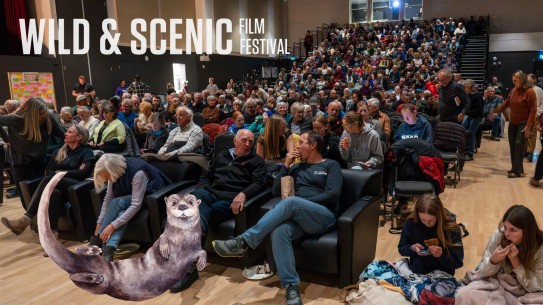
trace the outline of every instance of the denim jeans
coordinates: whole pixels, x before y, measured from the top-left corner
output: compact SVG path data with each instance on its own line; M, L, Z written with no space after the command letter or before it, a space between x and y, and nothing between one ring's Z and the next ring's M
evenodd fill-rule
M495 137L501 137L502 133L502 120L501 115L497 115L493 118L492 123L492 128L491 135Z
M125 212L131 204L132 195L127 195L120 197L114 198L109 204L107 211L100 228L98 232L101 234L105 228ZM123 236L126 229L126 224L114 230L106 245L111 246L117 248Z
M274 256L279 277L283 287L289 284L299 284L299 278L296 271L294 254L292 245L292 241L297 239L307 234L315 235L324 233L330 230L336 224L336 217L329 209L323 206L299 197L290 197L281 201L260 219L257 224L249 229L241 235L247 244L254 249L261 243L267 234L271 233L272 249Z
M482 118L472 118L468 116L466 116L462 122L462 126L470 131L470 135L468 143L468 155L473 156L475 149L477 145L477 131L479 127L482 123L484 119Z

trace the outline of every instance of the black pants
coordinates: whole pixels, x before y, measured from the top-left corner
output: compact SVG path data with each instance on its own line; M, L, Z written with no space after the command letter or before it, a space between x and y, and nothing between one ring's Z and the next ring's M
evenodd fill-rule
M311 52L312 46L310 46L304 45L306 53L306 58L309 57L309 53Z
M525 151L526 139L524 133L521 131L526 127L526 123L516 124L511 124L510 122L508 130L508 137L510 149L511 167L510 173L520 174L524 173L523 164L524 153Z
M42 162L37 162L35 161L30 163L21 165L12 165L12 170L16 187L21 200L22 205L25 210L27 205L25 204L24 199L22 195L19 183L22 181L42 177L45 175L45 171L47 164Z
M56 231L58 227L58 221L62 210L64 205L68 200L67 188L71 186L80 182L79 180L71 178L64 178L59 181L52 194L50 199L49 210L49 218L52 231ZM49 182L53 176L46 176L40 183L32 197L25 215L32 219L37 213L40 201L41 196L46 186Z

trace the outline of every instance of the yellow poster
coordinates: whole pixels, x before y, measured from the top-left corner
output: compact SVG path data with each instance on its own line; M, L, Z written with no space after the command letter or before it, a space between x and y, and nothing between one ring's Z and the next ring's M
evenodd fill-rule
M56 105L53 76L51 72L8 72L8 78L10 85L11 98L18 100L23 104L29 97L40 97L47 101L52 101Z

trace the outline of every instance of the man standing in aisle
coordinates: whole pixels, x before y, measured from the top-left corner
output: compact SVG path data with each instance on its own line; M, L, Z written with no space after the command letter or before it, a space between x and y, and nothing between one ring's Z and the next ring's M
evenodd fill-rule
M438 76L439 86L438 90L439 94L439 114L441 122L455 122L460 124L463 120L465 111L469 108L469 98L462 85L452 80L452 74L450 70L443 69L438 72Z

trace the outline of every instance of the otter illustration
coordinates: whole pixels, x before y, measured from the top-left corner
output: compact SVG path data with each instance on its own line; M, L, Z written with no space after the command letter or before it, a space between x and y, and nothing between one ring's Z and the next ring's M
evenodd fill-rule
M66 172L58 172L49 183L41 195L38 213L38 225L40 242L44 250L55 263L70 274L70 278L77 286L94 294L107 294L115 298L138 301L152 298L161 294L167 290L183 276L193 262L197 261L197 267L200 272L206 265L206 254L201 247L201 231L198 207L201 201L191 194L173 195L165 198L167 209L167 221L164 231L160 237L142 257L117 261L110 263L105 261L100 255L84 255L71 252L55 239L50 227L48 207L50 195L57 184ZM94 252L90 248L88 253Z

